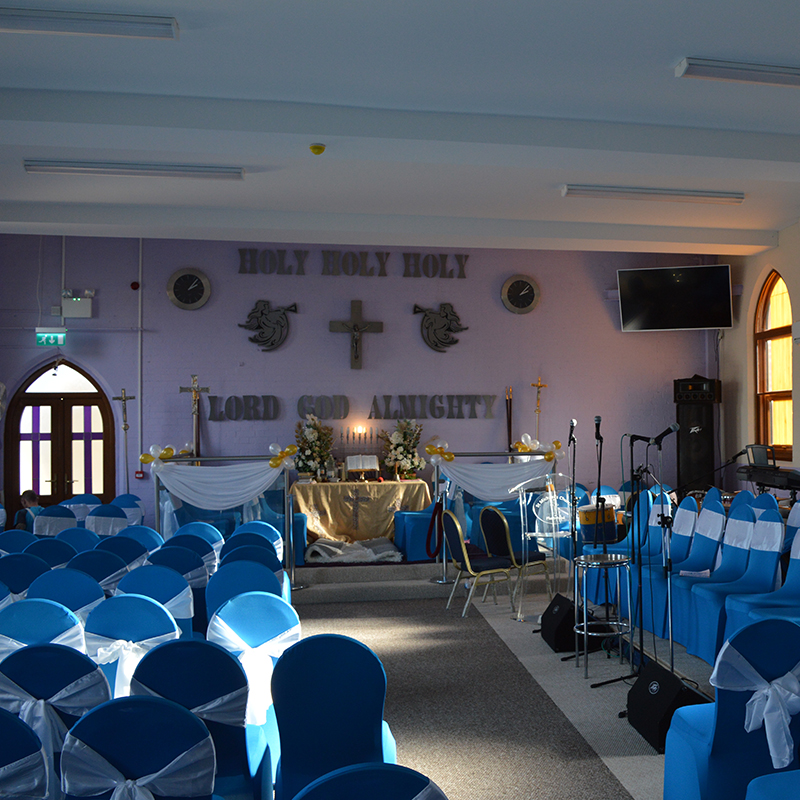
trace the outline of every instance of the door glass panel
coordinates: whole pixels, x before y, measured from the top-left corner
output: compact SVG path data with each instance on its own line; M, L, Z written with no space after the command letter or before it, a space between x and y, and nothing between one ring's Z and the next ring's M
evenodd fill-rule
M769 392L776 391L791 391L792 387L791 336L784 336L766 341L766 384L765 391Z
M86 493L97 494L103 493L103 431L102 416L98 406L73 406L71 415L72 423L72 485L71 490L74 495Z
M91 492L94 494L102 494L104 490L103 477L103 441L92 440L92 459L91 482Z
M769 402L769 421L770 443L778 445L792 445L793 436L792 425L792 399L785 400L773 400Z
M41 375L27 388L26 393L54 393L58 394L71 393L97 393L97 388L83 375L67 365L60 365L54 370L49 370Z
M22 490L31 489L40 495L49 496L52 492L51 478L52 474L52 454L51 433L52 411L51 406L31 406L25 408L20 420L19 447L20 464L19 469L19 484Z

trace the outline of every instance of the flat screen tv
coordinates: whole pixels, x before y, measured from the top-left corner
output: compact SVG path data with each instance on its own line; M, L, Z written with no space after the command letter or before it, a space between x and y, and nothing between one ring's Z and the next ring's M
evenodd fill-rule
M733 324L730 265L713 265L709 266L671 267L640 269L622 269L617 271L622 332L715 329L731 328Z

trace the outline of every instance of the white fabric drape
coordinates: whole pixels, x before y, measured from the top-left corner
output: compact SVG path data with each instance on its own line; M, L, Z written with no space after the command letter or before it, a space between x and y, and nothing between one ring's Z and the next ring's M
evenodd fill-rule
M82 625L78 624L67 629L48 642L50 643L59 644L70 647L86 654L86 646L84 636L84 631ZM4 634L0 634L0 662L8 655L28 645Z
M130 692L130 681L136 667L143 656L150 650L163 643L178 639L180 634L177 625L175 630L168 633L134 642L121 639L115 639L87 631L85 635L86 639L86 651L90 658L98 664L103 664L117 661L117 665L114 690L114 698L128 696Z
M46 757L43 749L37 752L4 766L0 767L0 796L6 800L43 800L49 796L49 774L46 768Z
M753 693L746 705L745 730L749 733L764 726L773 767L778 770L787 767L791 762L796 748L791 736L790 727L791 717L800 712L800 662L784 675L770 682L766 681L730 643L726 642L719 655L709 682L715 687L731 691L749 691Z
M153 792L163 796L194 797L213 794L216 758L212 740L210 734L188 750L182 753L158 772L129 781L102 756L79 739L68 733L65 740L61 762L63 791L74 796L88 797L114 790L110 800L153 800Z
M553 462L546 462L543 457L533 457L531 461L524 463L502 464L460 464L455 461L441 463L440 470L444 476L472 494L479 499L486 501L503 501L514 499L514 494L521 485L531 489L530 484L542 478L551 471Z
M270 488L283 473L282 469L271 468L266 461L233 464L217 467L199 467L180 464L162 464L156 471L159 478L171 494L192 505L202 508L222 511L243 505Z
M111 698L107 680L99 669L95 669L64 687L48 699L36 699L4 674L0 672L0 707L18 715L39 736L45 755L51 791L58 787L59 779L55 769L54 754L61 751L67 729L56 709L74 716L80 716Z
M237 655L248 679L249 689L249 697L247 707L247 724L265 725L267 710L272 703L271 690L271 681L274 661L289 647L299 641L301 636L300 625L296 625L279 635L256 647L251 647L223 620L215 614L209 622L206 639Z
M248 697L248 687L244 686L239 689L213 699L190 709L192 713L204 720L211 721L234 727L244 727ZM131 681L130 687L132 696L139 695L162 697L160 694L134 677Z

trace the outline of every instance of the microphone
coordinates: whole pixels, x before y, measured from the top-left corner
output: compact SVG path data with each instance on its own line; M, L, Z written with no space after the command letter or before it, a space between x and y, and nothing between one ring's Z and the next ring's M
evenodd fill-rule
M747 448L743 449L733 456L732 456L730 460L733 461L737 459L742 456L747 455Z
M664 438L672 433L677 431L680 429L680 425L677 423L672 423L668 428L663 431L658 435L650 440L649 445L655 445L661 447L662 442Z
M632 434L624 434L629 437L632 443L638 441L649 442L651 441L650 437L643 436Z
M596 441L602 442L603 438L600 433L601 416L597 415L594 419L595 425L595 437Z
M574 429L577 424L577 419L570 419L570 426L569 431L568 444L569 444L575 441L574 433Z

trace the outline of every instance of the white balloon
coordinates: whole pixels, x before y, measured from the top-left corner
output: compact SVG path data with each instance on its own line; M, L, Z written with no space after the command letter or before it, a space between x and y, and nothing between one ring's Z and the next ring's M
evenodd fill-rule
M567 457L566 456L566 451L562 449L560 449L554 452L557 460L562 460Z
M530 439L529 443L528 443L532 450L539 450L541 445L538 439Z
M286 470L294 469L295 465L295 460L292 458L284 458L283 463Z
M185 442L182 449L192 453L193 450L193 443L191 442Z
M532 446L532 440L531 436L527 433L523 433L521 437L521 439L522 443L528 446Z
M438 454L435 454L430 457L430 463L434 466L438 466L443 461L442 456Z
M152 445L149 451L152 456L157 458L162 451L162 448L158 445Z
M437 447L441 447L445 450L449 450L449 444L444 440L438 440L437 443Z
M281 448L279 444L275 443L274 443L269 446L269 450L271 454L275 455L279 455L280 451L281 453Z

